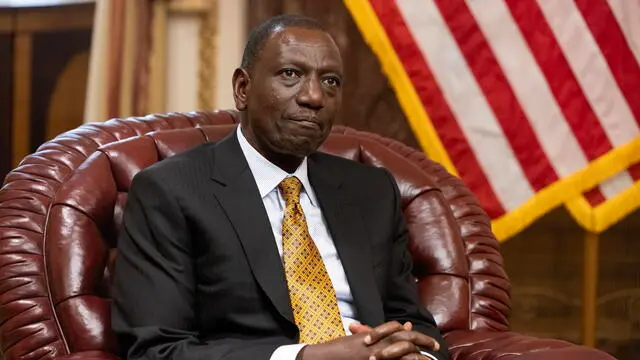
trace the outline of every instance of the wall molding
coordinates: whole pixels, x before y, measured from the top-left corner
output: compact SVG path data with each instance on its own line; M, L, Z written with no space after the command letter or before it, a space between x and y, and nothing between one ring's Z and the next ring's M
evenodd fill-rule
M14 28L14 25L13 12L4 12L0 13L0 34L5 33L12 33Z
M198 90L198 105L200 109L212 109L214 105L217 68L218 20L218 0L211 0L208 8L203 12L200 26L199 37L199 47Z
M169 0L169 11L175 13L192 13L196 14L201 15L209 11L211 7L216 5L217 0Z
M18 9L15 13L15 32L34 32L56 30L91 29L93 25L94 17L94 4L88 3L78 3L77 5L46 8L30 9Z
M214 107L216 75L217 71L217 46L219 30L218 25L218 17L219 7L218 0L169 0L168 7L169 14L175 14L197 16L199 19L198 44L199 48L198 55L198 76L197 102L199 109L211 109Z

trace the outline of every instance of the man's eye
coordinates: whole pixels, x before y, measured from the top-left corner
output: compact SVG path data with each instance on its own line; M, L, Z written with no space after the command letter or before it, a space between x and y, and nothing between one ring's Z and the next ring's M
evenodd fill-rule
M282 71L282 75L287 78L292 78L297 76L297 72L293 69L285 69Z
M329 78L327 78L323 81L328 85L334 87L341 85L339 79L332 77Z

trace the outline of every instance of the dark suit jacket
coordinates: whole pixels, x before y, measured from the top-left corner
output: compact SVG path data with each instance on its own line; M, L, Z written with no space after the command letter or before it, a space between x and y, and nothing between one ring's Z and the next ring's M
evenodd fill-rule
M221 141L202 145L162 161L140 172L133 180L124 215L124 228L118 244L119 253L115 269L113 292L112 325L117 335L123 357L130 359L228 359L268 359L277 346L297 343L298 332L293 320L283 268L263 204L253 177L234 133ZM346 273L360 321L373 327L387 321L412 321L416 329L444 343L431 315L419 305L414 281L410 271L413 264L407 250L407 232L403 218L397 186L388 171L321 153L315 153L308 158L309 176ZM436 355L443 359L448 357L446 351Z

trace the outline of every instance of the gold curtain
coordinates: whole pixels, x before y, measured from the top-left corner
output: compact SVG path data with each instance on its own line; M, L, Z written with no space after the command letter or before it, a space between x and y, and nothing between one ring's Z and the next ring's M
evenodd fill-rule
M109 118L148 114L152 102L158 103L157 99L151 99L150 94L157 97L163 94L150 92L150 86L153 82L151 71L162 73L152 55L157 53L153 43L162 46L161 42L153 41L154 35L158 33L156 26L167 20L162 15L163 0L96 0L92 45L84 119L85 122L102 121Z

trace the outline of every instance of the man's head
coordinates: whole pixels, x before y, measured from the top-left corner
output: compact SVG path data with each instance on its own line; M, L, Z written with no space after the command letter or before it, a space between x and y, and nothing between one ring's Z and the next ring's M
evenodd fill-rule
M241 66L234 72L233 79L234 97L237 109L243 112L242 117L243 132L251 144L268 159L282 167L290 167L317 149L327 137L341 103L342 87L342 61L338 48L333 39L316 20L298 15L282 15L271 19L262 24L252 32L246 46Z

